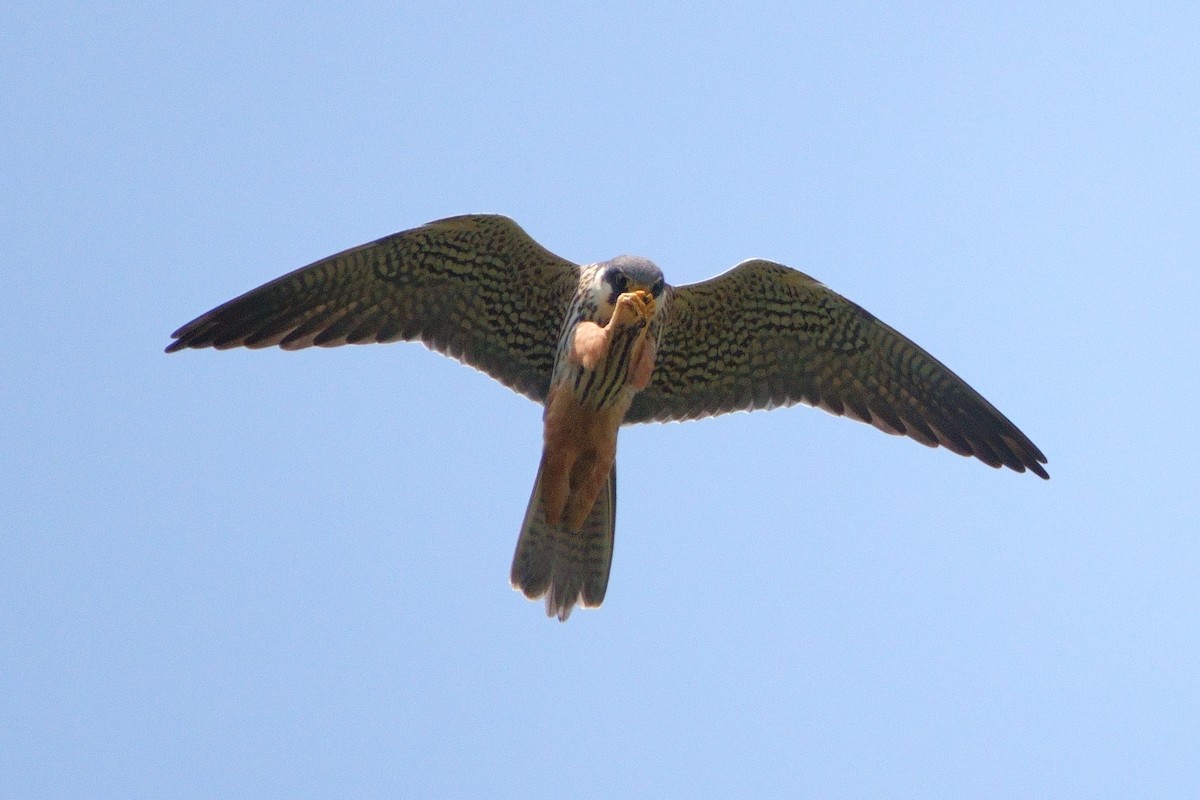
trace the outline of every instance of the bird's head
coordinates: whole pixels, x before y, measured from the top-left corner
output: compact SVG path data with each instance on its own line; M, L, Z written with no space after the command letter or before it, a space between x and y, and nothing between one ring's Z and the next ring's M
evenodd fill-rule
M597 314L603 320L607 320L612 314L618 299L622 294L640 291L648 293L655 301L656 311L662 307L661 301L665 286L664 278L660 269L651 261L643 257L623 255L597 265L592 279L591 294L597 308Z

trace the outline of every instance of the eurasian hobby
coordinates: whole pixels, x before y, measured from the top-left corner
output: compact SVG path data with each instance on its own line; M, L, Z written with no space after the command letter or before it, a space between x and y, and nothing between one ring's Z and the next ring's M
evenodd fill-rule
M510 581L530 599L545 596L547 613L564 621L576 603L598 607L606 594L614 540L617 431L623 423L696 419L710 415L804 403L1000 467L1048 478L1041 451L990 403L928 353L871 314L805 274L768 260L748 260L712 280L680 287L666 285L660 270L646 258L624 256L582 267L546 251L509 218L495 215L467 215L437 221L336 254L279 278L222 305L175 331L167 353L187 348L280 347L284 349L413 340L470 365L544 406L543 454L514 555Z

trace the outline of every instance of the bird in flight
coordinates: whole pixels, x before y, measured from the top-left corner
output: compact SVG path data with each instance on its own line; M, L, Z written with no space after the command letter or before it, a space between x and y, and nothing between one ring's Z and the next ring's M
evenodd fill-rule
M544 249L510 218L497 215L464 215L440 220L338 253L283 276L213 309L175 331L167 353L190 348L299 348L416 340L473 367L544 406L543 452L511 566L511 584L533 600L544 596L547 614L565 621L575 604L600 606L607 588L614 542L617 432L624 423L674 421L803 403L1001 467L1048 477L1042 452L988 401L927 352L865 310L801 272L767 260L749 260L708 281L672 288L652 261L629 255L581 267Z

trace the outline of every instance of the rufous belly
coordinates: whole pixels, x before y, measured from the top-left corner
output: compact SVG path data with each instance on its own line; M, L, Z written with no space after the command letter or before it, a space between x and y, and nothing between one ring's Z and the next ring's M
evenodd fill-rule
M617 433L628 404L598 409L582 406L568 385L561 385L551 390L544 418L544 446L542 458L540 491L546 523L577 531L585 522L608 478L616 456Z

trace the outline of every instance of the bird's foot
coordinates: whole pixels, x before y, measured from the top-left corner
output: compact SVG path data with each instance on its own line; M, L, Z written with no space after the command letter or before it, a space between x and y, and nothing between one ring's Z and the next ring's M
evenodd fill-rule
M619 295L611 323L620 326L644 325L650 321L654 314L656 301L650 293L644 290L638 290Z

